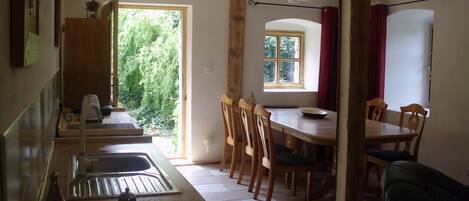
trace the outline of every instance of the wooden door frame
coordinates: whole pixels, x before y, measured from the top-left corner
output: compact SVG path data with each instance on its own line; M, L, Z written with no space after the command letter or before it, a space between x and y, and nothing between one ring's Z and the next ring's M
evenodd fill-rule
M180 127L178 130L180 134L178 141L182 142L181 143L181 155L176 157L171 157L168 159L185 159L187 146L186 145L186 137L187 103L187 40L188 18L188 8L185 6L166 6L160 5L146 4L124 3L120 2L116 8L116 10L123 9L131 9L154 10L164 10L179 11L181 15L181 57L180 76L179 74L181 87L180 88L181 92L179 93L181 102L180 109L180 118L181 122L179 123ZM118 29L117 25L119 20L115 20L114 31L114 40L118 42ZM118 95L116 99L114 104L118 107L119 98L118 100L119 94L119 86L115 84L116 85L113 92ZM118 83L118 66L118 62L115 62L117 65L114 66L115 70L113 79L117 81L113 83ZM114 12L115 14L119 12ZM116 52L119 50L115 50ZM117 55L116 53L113 55Z

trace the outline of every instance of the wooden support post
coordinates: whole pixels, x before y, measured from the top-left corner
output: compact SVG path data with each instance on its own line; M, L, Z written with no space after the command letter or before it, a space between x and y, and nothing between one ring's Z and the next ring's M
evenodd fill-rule
M228 68L227 91L227 95L231 98L236 100L242 97L243 83L243 68L244 44L245 20L246 0L230 0L230 7L229 30L229 35Z
M338 134L338 159L336 200L343 201L356 201L361 200L363 185L363 176L365 136L365 105L367 94L368 79L369 47L370 5L370 0L341 0L340 5L340 48L339 93Z

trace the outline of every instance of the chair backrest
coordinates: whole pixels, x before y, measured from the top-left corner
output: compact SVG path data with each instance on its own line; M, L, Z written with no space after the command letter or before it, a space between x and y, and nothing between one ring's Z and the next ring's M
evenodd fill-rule
M377 99L370 100L366 102L366 114L368 119L376 121L384 121L385 114L388 106L384 101L384 100L380 98L375 98ZM371 109L371 113L370 115L370 111Z
M236 131L237 129L235 121L235 115L234 110L233 99L232 99L225 95L222 95L220 102L221 102L221 108L223 116L225 132L225 140L227 140L232 143L235 143L237 139Z
M414 160L417 160L418 156L419 145L420 143L424 128L426 119L428 112L423 107L418 104L409 104L411 105L401 107L400 110L401 110L400 117L399 126L401 127L405 127L409 129L414 133L418 135L415 141L413 153L412 154L414 158ZM409 152L411 143L409 141L406 145L405 150ZM404 125L404 120L407 115L408 115L407 125ZM396 149L398 150L399 149L398 144L396 144Z
M255 116L257 132L257 138L259 146L259 158L261 159L263 167L272 168L271 163L275 158L275 151L273 151L273 138L272 134L270 116L272 115L267 111L265 110L263 106L257 104L254 110Z
M254 105L244 99L240 99L239 103L239 107L240 111L239 112L240 116L243 140L243 151L248 151L252 153L250 154L255 154L258 152L256 151L255 151L257 147L256 133L256 129L254 127L255 123L254 114Z

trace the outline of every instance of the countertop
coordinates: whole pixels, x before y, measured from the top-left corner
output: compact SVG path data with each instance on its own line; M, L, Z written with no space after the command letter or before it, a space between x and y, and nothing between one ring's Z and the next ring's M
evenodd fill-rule
M102 142L96 143L87 143L87 153L145 153L165 172L176 187L181 193L168 195L162 195L150 197L139 197L137 201L203 201L204 199L184 177L165 157L153 144L149 143L110 144ZM68 170L70 167L71 156L79 151L79 144L61 141L55 143L49 169L49 172L57 171L59 175L59 183L63 194L66 198L68 194ZM99 199L98 201L114 201L117 199Z
M139 127L136 121L128 112L124 111L113 111L110 116L104 116L102 124L120 124L132 126L132 128L124 127L118 128L114 128L86 129L86 135L89 136L140 136L144 133L143 129ZM79 116L70 116L71 120L72 121L68 122L64 118L62 114L60 118L59 129L59 137L75 137L79 136L79 129L69 129L68 126L71 125L79 128L80 121Z

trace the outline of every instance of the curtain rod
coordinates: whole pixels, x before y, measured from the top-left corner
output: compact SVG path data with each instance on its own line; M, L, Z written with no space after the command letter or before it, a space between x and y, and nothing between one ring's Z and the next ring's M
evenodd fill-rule
M428 0L415 0L413 1L405 2L390 4L384 5L388 7L397 6L410 4L417 3L426 1Z
M303 8L318 9L322 10L324 8L320 7L306 6L297 5L287 4L270 3L264 2L258 2L253 0L249 0L248 2L249 4L254 6L261 5L277 6L292 7Z

